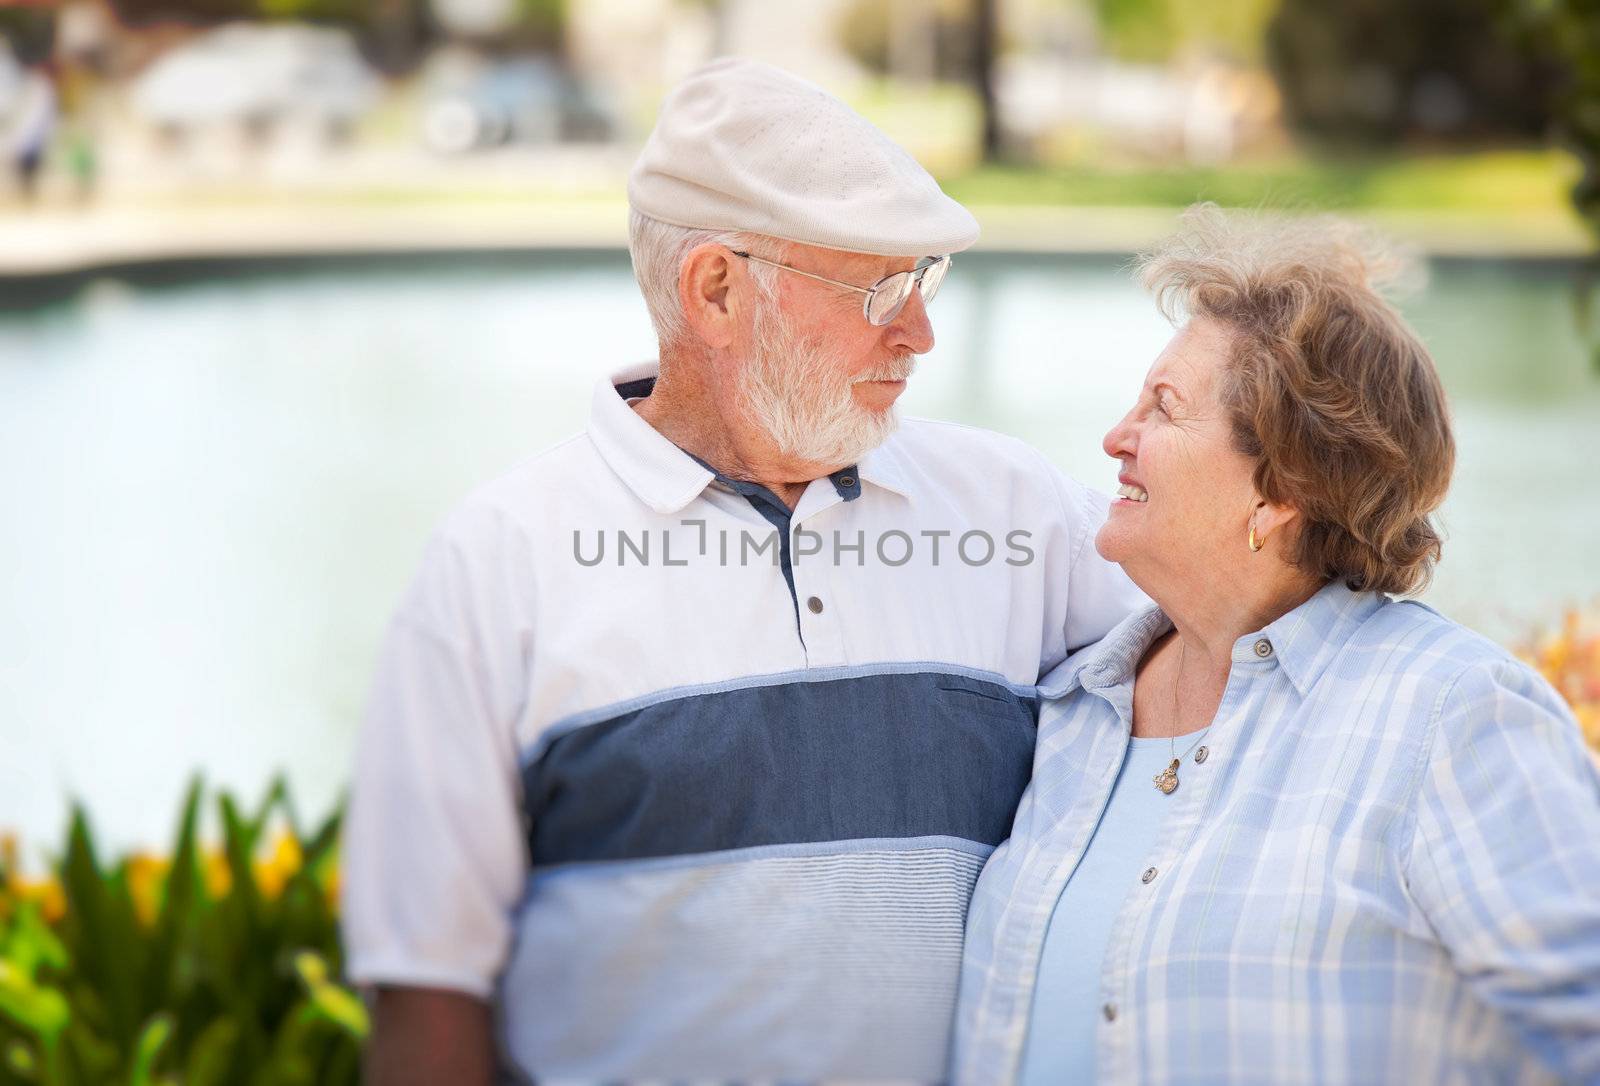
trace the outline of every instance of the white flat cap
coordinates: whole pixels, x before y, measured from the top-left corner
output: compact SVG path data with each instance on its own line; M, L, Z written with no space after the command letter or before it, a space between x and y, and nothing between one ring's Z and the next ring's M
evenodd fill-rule
M817 86L771 65L725 57L696 70L670 94L628 181L631 208L659 221L691 228L746 231L836 249L890 256L940 255L970 248L978 236L978 223L966 209L948 196L914 158L845 104Z

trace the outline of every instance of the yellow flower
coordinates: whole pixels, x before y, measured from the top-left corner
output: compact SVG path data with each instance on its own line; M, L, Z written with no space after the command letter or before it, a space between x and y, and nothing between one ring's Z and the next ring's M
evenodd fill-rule
M1523 646L1522 656L1543 675L1570 705L1588 743L1600 757L1600 608L1587 615L1575 608L1566 612L1558 629L1538 642L1535 647Z
M1575 711L1577 718L1586 737L1592 746L1600 753L1600 702L1576 706Z
M299 871L303 858L298 839L286 832L279 834L267 858L257 863L255 871L257 883L266 897L275 897L279 895L290 878Z
M31 901L37 904L41 918L49 924L56 924L66 915L66 900L64 892L58 880L52 877L46 879L33 881L19 880L17 884L17 896L19 900Z
M165 860L148 853L136 853L127 860L126 866L127 880L131 899L139 922L146 927L152 926L160 910L165 889L169 863Z
M226 856L221 850L210 850L205 853L202 862L202 874L208 895L213 899L225 897L232 889L232 873Z

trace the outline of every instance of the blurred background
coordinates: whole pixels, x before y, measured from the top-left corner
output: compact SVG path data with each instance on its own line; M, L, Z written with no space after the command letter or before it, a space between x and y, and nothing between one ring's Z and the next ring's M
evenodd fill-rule
M650 327L626 255L625 174L672 84L707 58L732 53L773 61L835 91L926 163L983 223L983 241L959 259L933 311L938 347L922 361L905 409L1009 431L1108 490L1115 476L1098 443L1171 331L1128 274L1128 259L1196 199L1290 214L1332 210L1380 225L1420 256L1421 276L1400 305L1428 341L1451 393L1462 456L1444 519L1445 561L1424 600L1536 660L1600 737L1600 382L1590 301L1600 190L1600 13L1584 0L37 0L0 6L0 855L16 894L49 900L70 800L82 800L106 853L163 857L188 781L256 797L281 773L298 812L336 811L381 632L429 528L473 484L583 427L591 383L610 370L653 355ZM94 861L139 899L126 862ZM40 876L26 895L14 875L33 858Z

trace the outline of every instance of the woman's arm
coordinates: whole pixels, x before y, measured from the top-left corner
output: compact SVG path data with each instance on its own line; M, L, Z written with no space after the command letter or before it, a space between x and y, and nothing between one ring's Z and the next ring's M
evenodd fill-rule
M1429 758L1423 766L1415 830L1406 869L1411 891L1463 977L1479 999L1503 1015L1530 1048L1569 1081L1600 1082L1600 780L1574 719L1555 691L1528 668L1506 657L1471 665L1441 698Z

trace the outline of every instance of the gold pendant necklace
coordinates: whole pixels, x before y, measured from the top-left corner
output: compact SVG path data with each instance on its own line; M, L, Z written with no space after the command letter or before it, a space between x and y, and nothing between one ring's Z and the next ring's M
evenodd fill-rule
M1164 794L1171 795L1179 786L1178 770L1182 759L1197 747L1209 731L1209 725L1182 755L1174 755L1169 765L1160 773L1153 778L1154 785ZM1175 744L1169 736L1169 750L1175 750Z
M1152 779L1156 787L1165 795L1171 795L1179 786L1178 772L1182 759L1197 747L1209 731L1209 725L1181 756L1175 753L1175 738L1169 735L1169 752L1173 755L1169 765ZM1172 686L1173 694L1173 721L1178 720L1178 684L1175 676ZM1181 661L1178 669L1181 671Z

